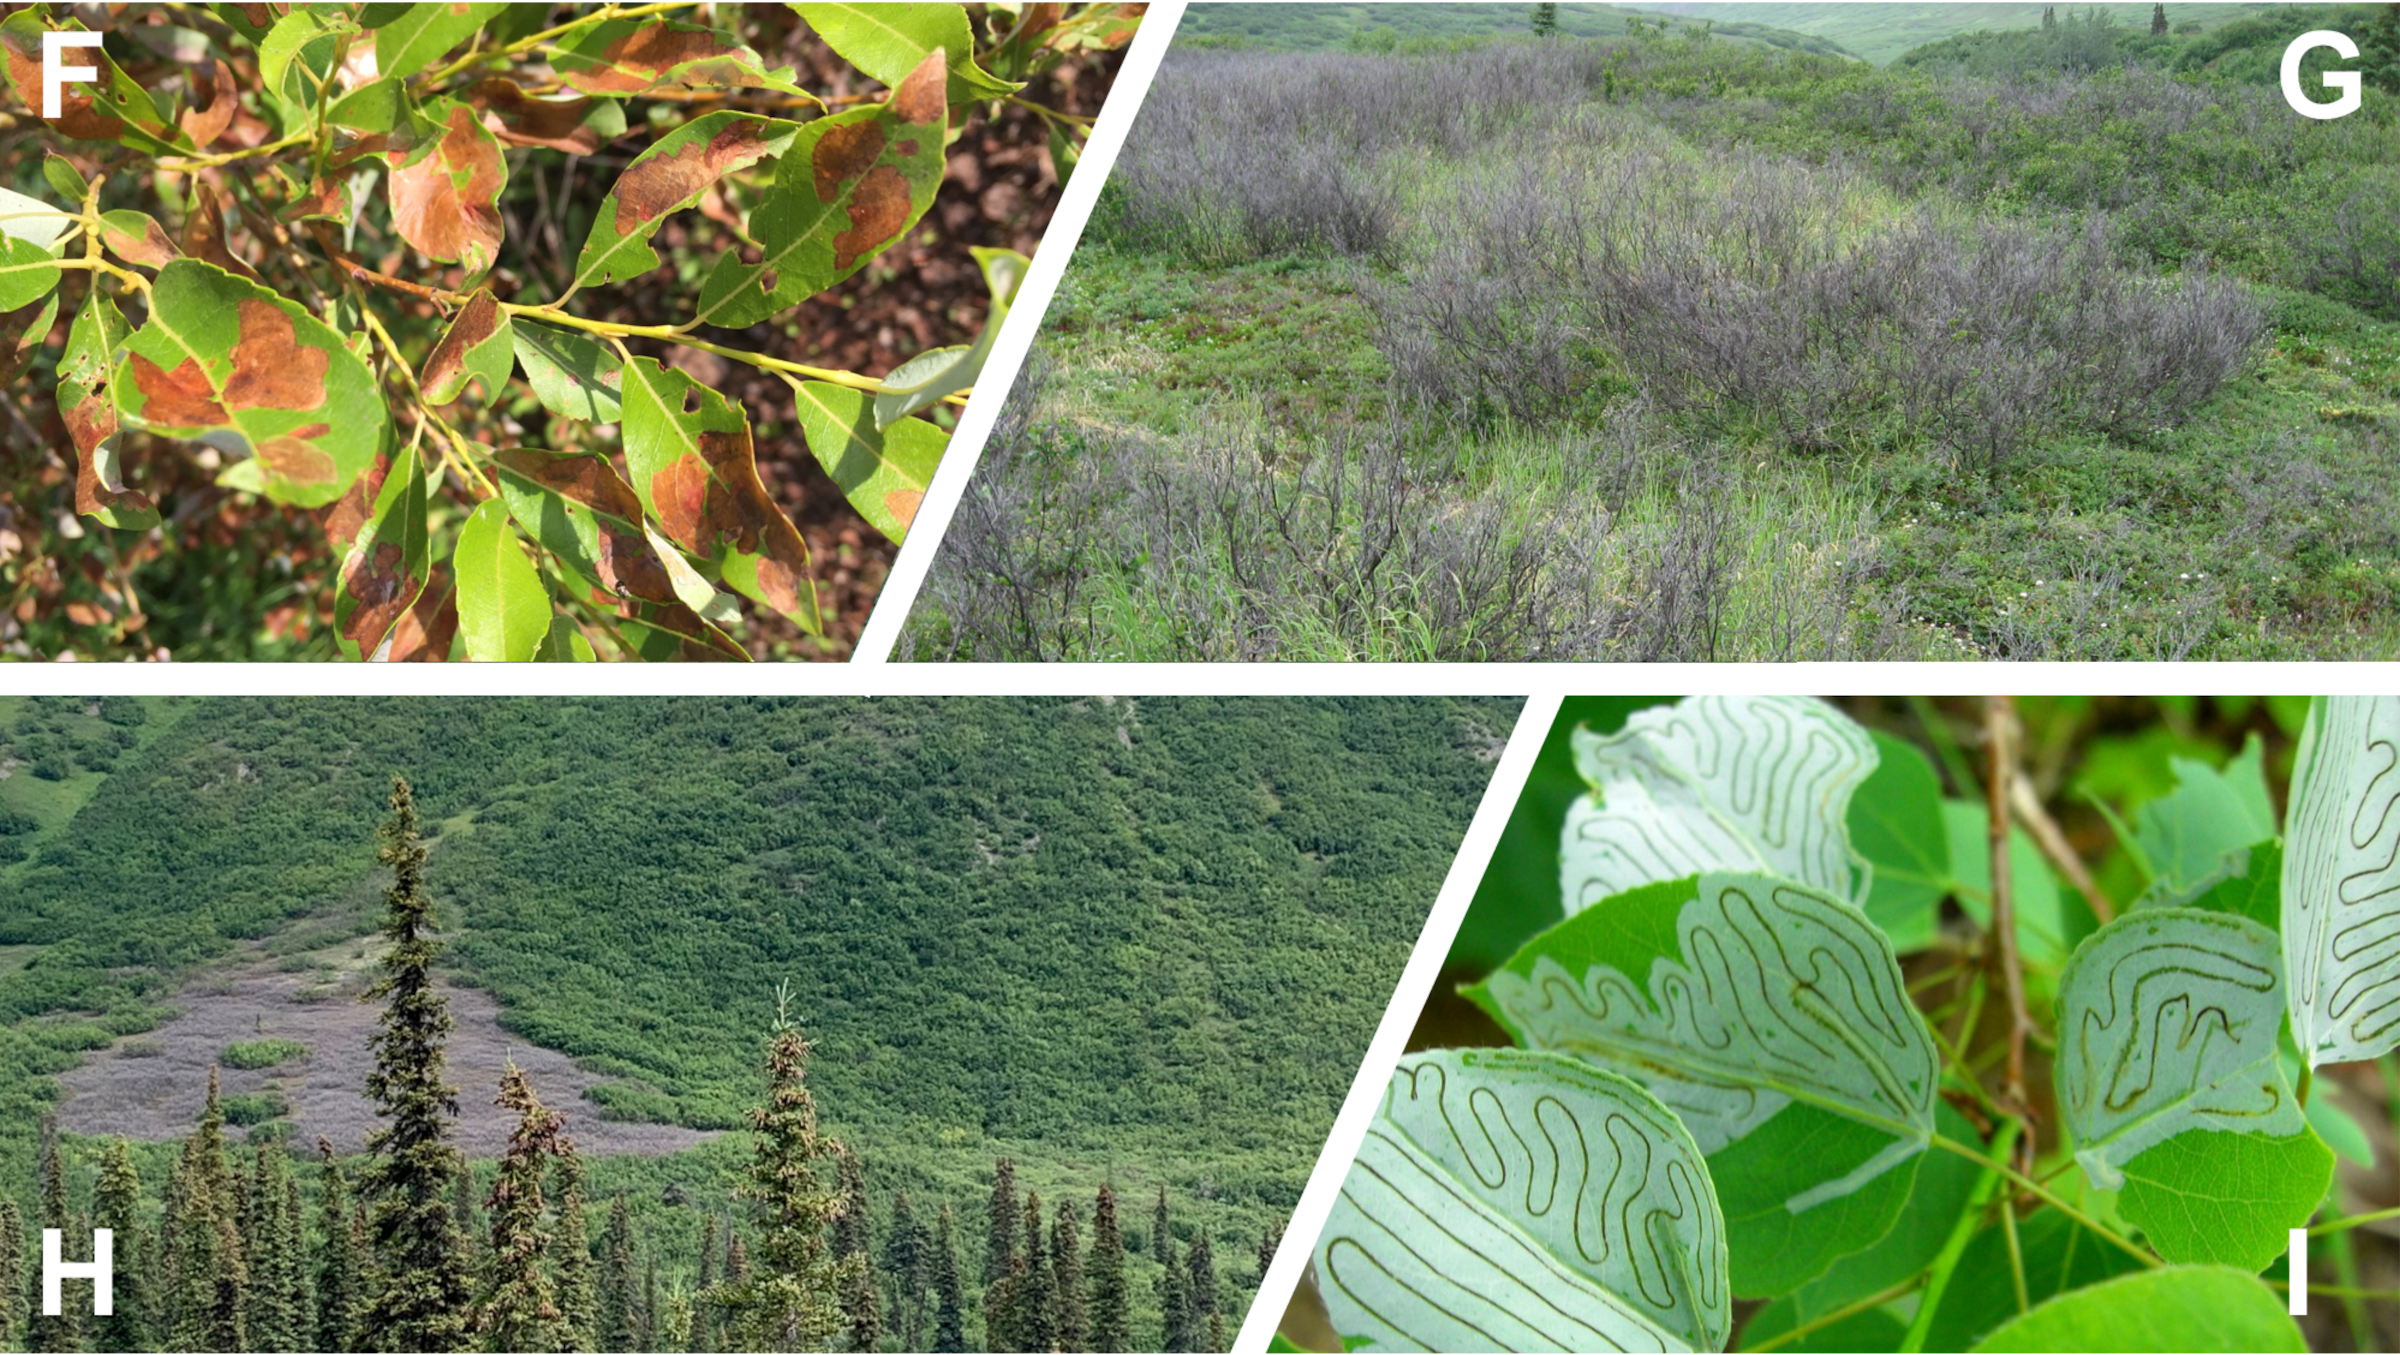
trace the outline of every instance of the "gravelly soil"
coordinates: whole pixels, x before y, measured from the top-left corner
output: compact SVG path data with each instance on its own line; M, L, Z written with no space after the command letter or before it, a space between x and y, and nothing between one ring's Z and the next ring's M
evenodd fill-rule
M234 1041L286 1038L308 1046L308 1056L262 1070L221 1070L226 1095L277 1090L290 1102L294 1150L311 1151L320 1134L345 1153L362 1150L366 1134L378 1123L363 1090L379 1008L356 1000L373 976L368 967L381 942L351 941L286 960L252 949L186 987L173 1001L182 1014L159 1028L89 1054L81 1065L60 1077L59 1125L70 1132L161 1141L189 1133L200 1116L209 1068ZM471 1158L496 1157L504 1148L511 1117L491 1103L507 1061L523 1067L543 1101L566 1112L569 1131L586 1154L663 1154L699 1145L709 1134L678 1127L601 1120L581 1093L601 1080L560 1053L530 1044L500 1027L498 1003L481 991L451 987L445 988L456 1027L448 1044L449 1080L460 1089L457 1140Z

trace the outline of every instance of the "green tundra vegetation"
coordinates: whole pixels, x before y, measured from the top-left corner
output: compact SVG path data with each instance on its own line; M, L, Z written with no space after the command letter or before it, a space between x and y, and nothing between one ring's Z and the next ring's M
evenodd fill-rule
M22 1295L39 1219L128 1218L137 1249L192 1238L136 1337L28 1325L24 1305L0 1302L0 1347L351 1348L339 1315L372 1310L394 1269L436 1276L391 1324L423 1348L1221 1349L1239 1321L1515 717L1513 700L1099 699L205 700L136 703L144 743L115 757L65 817L39 810L0 886L0 1294ZM378 1103L439 1128L450 1114L389 1067L397 1037L438 1044L424 976L489 992L508 1030L605 1076L581 1103L543 1105L540 1085L459 1087L458 1099L509 1106L519 1130L499 1162L385 1153L325 1158L295 1139L281 1093L217 1094L185 1143L124 1143L42 1131L64 1073L95 1050L139 1058L175 1004L208 1000L207 976L237 950L292 957L362 944L385 956L375 1002L418 1014L376 1041ZM726 1132L662 1156L583 1156L562 1142L602 1117ZM46 699L11 714L38 739L83 734L103 703ZM431 859L399 871L398 829L375 839L400 768ZM229 1066L320 1062L328 1051L243 1038L217 1055ZM797 1162L814 1175L804 1198L762 1202L757 1181ZM442 1326L439 1311L497 1324L481 1331ZM432 910L401 929L403 895Z
M2400 434L2400 9L2388 4L2104 7L1794 5L1792 23L1857 53L1863 26L1921 20L1922 41L1877 63L1715 33L1740 7L1677 6L1677 18L1624 15L1612 33L1561 5L1554 36L1450 34L1433 6L1390 45L1370 38L1408 18L1352 6L1341 43L1293 32L1288 51L1226 43L1253 16L1198 10L1152 88L903 639L915 659L2310 659L2400 655L2400 496L2388 471ZM2310 28L2351 34L2368 87L2361 112L2330 122L2298 117L2275 86L2283 50ZM2332 56L2320 49L2302 67L2310 91Z

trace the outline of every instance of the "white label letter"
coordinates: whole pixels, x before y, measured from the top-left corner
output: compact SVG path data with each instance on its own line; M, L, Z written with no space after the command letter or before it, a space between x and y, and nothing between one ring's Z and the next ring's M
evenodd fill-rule
M2325 30L2307 32L2295 39L2287 49L2281 66L2281 87L2288 104L2302 116L2318 120L2338 119L2359 110L2362 100L2362 75L2357 72L2327 72L2321 77L2325 86L2340 94L2333 102L2320 102L2307 97L2300 84L2300 66L2305 55L2316 48L2332 48L2342 60L2355 60L2360 53L2356 45L2342 33Z
M89 1279L94 1283L94 1316L113 1316L113 1232L109 1229L95 1229L93 1233L93 1260L88 1263L71 1264L64 1261L62 1255L62 1235L59 1229L44 1229L42 1236L42 1314L53 1317L61 1315L63 1281L70 1278Z
M94 66L61 66L58 60L60 49L68 47L95 48L101 46L102 36L99 32L47 30L43 35L43 118L56 119L62 116L62 86L67 83L85 83L99 80L100 71Z

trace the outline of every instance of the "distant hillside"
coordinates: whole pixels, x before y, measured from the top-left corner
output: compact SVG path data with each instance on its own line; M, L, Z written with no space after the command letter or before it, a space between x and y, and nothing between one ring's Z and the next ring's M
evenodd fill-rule
M0 880L0 1190L28 1182L33 1117L55 1092L48 1078L84 1051L151 1026L181 976L255 937L277 954L368 931L380 882L370 840L393 772L412 778L426 822L443 833L429 872L464 980L489 989L518 1035L574 1056L610 1080L578 1111L729 1128L755 1096L757 1053L777 980L789 979L819 1052L811 1078L831 1124L870 1143L987 1158L991 1142L1038 1142L1094 1163L1140 1162L1201 1172L1227 1197L1290 1203L1348 1085L1513 720L1515 702L1432 700L886 700L208 700L138 726L156 739L117 756L70 822Z
M1911 50L1892 63L1940 75L2005 76L2029 73L2080 73L2138 65L2185 73L2204 73L2241 83L2272 86L2279 82L2282 57L2291 40L2308 31L2331 30L2352 35L2371 50L2370 25L2399 27L2389 6L2349 5L2283 5L2233 18L2202 30L2187 23L2188 32L2171 31L2153 35L2147 22L2128 25L2109 12L2064 11L2052 26L1961 35ZM2304 84L2321 89L2314 77L2326 68L2355 68L2322 48L2303 58Z
M1530 5L1474 3L1448 4L1290 4L1199 3L1189 6L1176 35L1179 43L1195 40L1209 44L1285 50L1335 50L1354 46L1386 51L1529 33ZM1673 35L1704 26L1714 39L1830 55L1848 55L1835 41L1782 27L1771 15L1738 20L1662 15L1656 7L1637 8L1601 4L1565 3L1558 6L1559 33L1578 38L1626 36L1628 19L1655 25L1663 19ZM1771 12L1781 5L1734 6Z
M1881 66L1913 48L1969 32L2037 29L2045 7L2082 14L2095 10L2110 13L2121 26L2147 32L2151 4L2051 5L2004 0L1994 3L1778 3L1756 0L1661 0L1641 7L1695 19L1769 24L1836 42L1846 50ZM2286 9L2286 5L2253 0L2223 3L2168 3L2170 25L2195 25L2206 32L2256 12Z

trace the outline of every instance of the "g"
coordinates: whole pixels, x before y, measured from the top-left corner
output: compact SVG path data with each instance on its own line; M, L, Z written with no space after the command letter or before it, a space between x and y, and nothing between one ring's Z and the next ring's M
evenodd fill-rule
M2305 33L2293 41L2284 54L2281 69L2281 89L2289 106L2301 116L2318 120L2337 119L2358 111L2362 102L2362 75L2356 71L2323 73L2322 79L2326 88L2339 92L2339 97L2331 102L2322 102L2309 98L2301 88L2300 71L2303 58L2311 51L2320 47L2333 49L2343 60L2356 60L2360 51L2349 38L2338 32L2319 30Z

